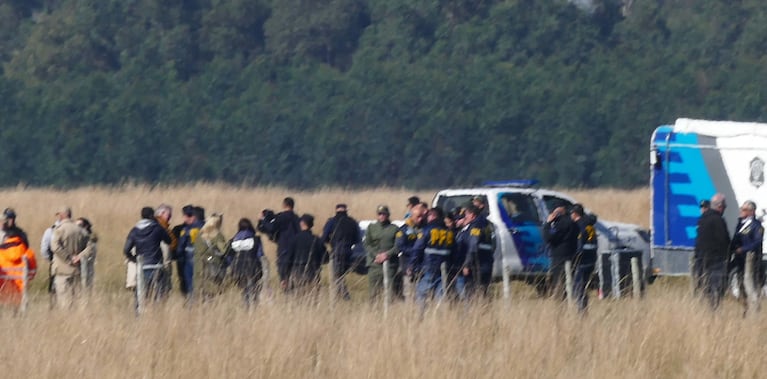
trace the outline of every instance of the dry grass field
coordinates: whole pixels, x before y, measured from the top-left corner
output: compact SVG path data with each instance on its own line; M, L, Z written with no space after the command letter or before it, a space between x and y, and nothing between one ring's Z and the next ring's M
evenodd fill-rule
M684 377L695 378L764 377L767 361L763 357L764 313L744 319L741 306L729 299L717 314L687 294L686 283L662 280L651 286L644 300L592 300L590 312L583 318L563 304L537 298L531 289L520 283L514 285L511 303L499 300L469 308L447 304L431 305L422 321L411 304L395 304L385 318L379 305L371 305L362 299L366 284L364 277L351 276L356 300L332 306L324 293L312 304L275 293L250 312L242 308L237 293L228 293L211 303L185 308L176 292L166 304L154 306L138 319L132 314L132 295L123 289L124 268L120 250L126 233L137 220L140 207L166 202L178 209L186 203L201 204L209 212L225 213L224 233L231 235L240 216L255 218L264 207L277 209L283 196L293 195L298 213L314 213L320 225L331 215L334 203L346 202L357 219L373 218L376 204L387 203L395 216L404 214L405 199L414 193L396 189L347 190L327 189L308 192L290 192L277 188L243 188L204 184L173 187L128 186L117 188L84 188L68 191L17 188L0 191L0 206L13 206L19 215L18 223L29 232L31 242L39 241L45 227L51 223L56 206L71 205L75 217L87 216L101 237L97 267L96 290L87 303L67 312L48 310L44 271L35 280L31 306L25 317L17 317L7 310L0 312L0 328L3 377L110 378L438 378L657 378ZM592 191L565 191L586 204L602 218L648 225L649 191L596 190ZM416 193L430 201L432 192ZM270 254L275 247L267 242Z

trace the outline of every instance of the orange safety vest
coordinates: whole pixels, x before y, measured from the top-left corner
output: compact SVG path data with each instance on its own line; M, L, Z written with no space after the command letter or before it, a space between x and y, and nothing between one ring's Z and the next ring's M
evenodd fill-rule
M0 246L0 303L19 305L21 301L21 296L24 285L23 274L24 264L23 257L27 256L28 272L28 280L32 280L35 276L37 267L34 251L29 248L18 235L7 238Z

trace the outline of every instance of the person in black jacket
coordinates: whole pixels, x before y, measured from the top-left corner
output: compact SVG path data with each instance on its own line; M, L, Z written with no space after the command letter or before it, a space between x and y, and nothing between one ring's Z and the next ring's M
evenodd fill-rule
M712 308L717 309L724 294L727 263L730 257L730 239L726 223L722 216L726 206L726 201L723 194L715 194L711 200L710 209L703 213L698 222L696 243L695 250L699 252L702 259L705 288L704 293L709 300Z
M578 237L578 228L567 215L566 206L560 205L553 210L549 215L543 227L543 234L544 240L548 245L549 253L551 261L549 272L549 289L552 291L550 295L556 299L565 299L564 283L565 279L565 262L568 260L573 260L577 249Z
M320 278L320 268L325 259L327 252L324 244L320 237L313 234L311 230L314 224L314 217L309 214L303 214L300 219L300 227L301 231L296 235L286 257L291 261L290 284L290 288L300 293L315 293L319 284Z
M163 255L161 247L162 241L170 245L171 239L167 232L154 218L154 210L150 207L144 207L141 211L141 220L131 229L126 240L123 251L128 260L132 262L136 262L138 256L142 257L144 284L144 292L148 298L158 299L163 298L169 289L162 286L165 282L161 276L163 273ZM131 252L135 247L135 257Z
M353 218L348 216L346 204L336 204L336 215L327 221L323 230L322 242L331 244L333 263L333 270L336 289L339 296L346 300L350 300L350 295L344 281L346 273L351 269L352 246L360 242L360 230L358 222Z
M597 252L598 244L595 226L596 222L596 216L585 213L582 204L574 204L570 211L571 218L578 228L578 240L574 263L575 271L573 289L573 296L577 302L579 311L584 312L588 305L588 296L587 285L593 273L597 258Z
M270 219L266 217L269 212L267 210L263 210L261 219L258 224L258 230L267 234L272 241L276 241L277 245L277 267L282 289L287 290L288 286L288 282L291 266L289 260L286 259L286 255L293 242L294 237L300 230L298 217L294 212L295 201L292 197L287 197L282 201L283 210Z

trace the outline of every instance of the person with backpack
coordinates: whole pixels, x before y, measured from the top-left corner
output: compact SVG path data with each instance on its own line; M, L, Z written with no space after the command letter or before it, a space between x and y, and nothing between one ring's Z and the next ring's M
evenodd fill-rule
M300 219L300 231L295 237L292 245L288 252L287 258L291 263L290 282L289 288L294 291L300 294L304 294L317 293L317 288L320 281L320 269L327 256L327 252L324 244L321 239L312 232L312 228L314 225L314 217L309 214L303 214Z
M231 268L231 272L233 281L242 291L242 298L246 308L256 305L262 288L262 282L263 270L261 259L264 255L263 246L260 237L256 236L256 231L250 219L246 218L241 218L238 223L238 230L229 243L229 249L228 253L232 261Z
M577 303L579 312L585 312L588 305L588 296L587 285L594 271L597 259L597 252L598 244L595 226L597 219L595 215L585 214L582 204L575 204L571 207L570 214L571 218L578 228L578 243L574 261L575 273L573 287L573 296Z
M194 244L194 252L195 282L200 283L198 292L204 301L222 293L222 287L227 268L225 256L227 249L227 242L221 230L223 220L221 215L214 213L205 223L200 230L199 235Z
M288 287L288 282L291 266L287 256L288 250L292 244L295 236L300 230L298 217L294 211L295 202L293 198L287 197L282 201L283 210L270 218L269 210L264 210L259 221L258 230L268 235L270 240L277 243L277 265L278 273L282 289L287 291Z

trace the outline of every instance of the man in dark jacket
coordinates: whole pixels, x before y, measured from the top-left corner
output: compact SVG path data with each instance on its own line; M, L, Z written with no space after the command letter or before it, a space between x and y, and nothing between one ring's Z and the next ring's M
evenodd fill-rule
M293 243L294 238L300 230L298 217L294 211L295 201L292 197L287 197L282 201L283 210L270 219L266 217L268 213L266 210L262 213L262 217L258 224L259 231L266 233L272 241L277 242L277 267L282 289L287 291L288 287L288 281L291 269L291 263L287 258L287 254L289 249Z
M548 244L549 254L551 260L549 274L549 287L551 290L551 296L555 299L565 299L564 283L565 279L565 262L568 260L573 260L577 249L578 237L578 228L572 221L568 215L564 205L560 205L551 212L543 226L543 233L544 241Z
M156 220L154 216L154 210L150 207L144 207L141 211L141 219L131 230L128 235L123 251L125 256L132 262L136 262L138 257L142 257L142 265L136 269L143 269L144 285L143 289L147 298L153 298L158 299L164 297L168 289L161 285L166 282L160 276L163 272L164 262L161 243L171 244L171 238L167 232ZM135 247L135 257L131 252ZM150 291L154 293L150 297ZM136 292L138 297L138 287Z
M695 248L702 257L705 293L713 309L717 309L724 294L726 271L726 267L730 257L730 239L726 223L722 216L726 206L725 195L717 194L712 197L710 209L703 213L698 222L696 244Z
M325 225L322 238L323 242L330 244L333 260L333 270L335 283L338 295L345 300L350 300L350 295L344 280L346 274L351 268L352 246L360 242L360 231L358 222L353 218L348 216L346 204L336 204L336 215L328 220Z
M290 262L291 269L290 276L290 288L300 293L309 293L316 292L320 279L320 268L325 259L327 252L324 244L320 238L312 233L312 228L314 225L314 217L309 214L305 214L300 217L300 227L301 231L294 237L292 245L289 249L286 257Z
M578 228L579 233L576 253L574 261L574 265L575 269L573 295L577 303L580 312L584 312L588 305L588 296L587 285L593 273L597 258L597 237L595 228L596 220L596 216L585 213L582 204L574 204L570 211L571 218Z

